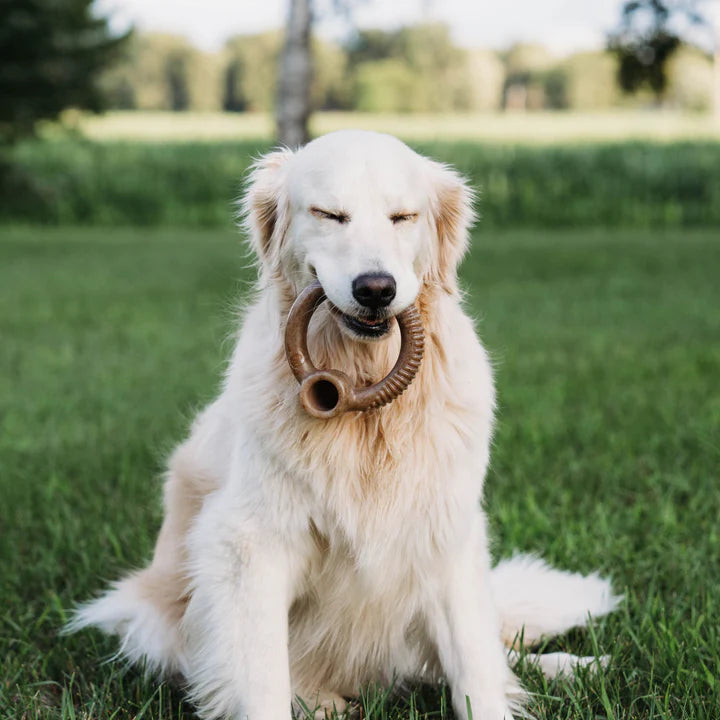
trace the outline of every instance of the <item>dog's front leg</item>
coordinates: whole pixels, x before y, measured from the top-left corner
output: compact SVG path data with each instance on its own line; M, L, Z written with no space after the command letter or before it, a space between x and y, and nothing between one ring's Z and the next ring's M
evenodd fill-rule
M220 496L209 499L199 516L188 540L191 593L183 624L187 647L188 681L192 696L203 717L239 720L288 720L291 716L291 697L288 654L288 612L291 594L287 545L259 519L253 517L241 507L233 507L232 500Z
M447 565L440 574L435 591L435 600L428 615L430 635L434 637L443 671L451 690L455 712L458 718L478 720L512 720L513 716L509 705L510 696L521 697L521 690L507 662L506 653L501 641L500 628L490 591L488 578L490 567L485 538L483 518L465 539L458 554L447 559Z

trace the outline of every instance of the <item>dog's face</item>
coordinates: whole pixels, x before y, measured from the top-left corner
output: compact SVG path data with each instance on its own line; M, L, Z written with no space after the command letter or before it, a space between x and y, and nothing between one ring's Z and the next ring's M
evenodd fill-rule
M284 151L268 155L257 164L246 200L251 237L265 269L287 280L297 293L317 277L333 308L332 316L345 333L360 341L384 338L390 327L389 319L414 302L424 282L437 282L454 289L456 267L465 248L467 227L471 219L469 190L454 172L419 155L392 136L360 131L340 131L315 140L297 152Z

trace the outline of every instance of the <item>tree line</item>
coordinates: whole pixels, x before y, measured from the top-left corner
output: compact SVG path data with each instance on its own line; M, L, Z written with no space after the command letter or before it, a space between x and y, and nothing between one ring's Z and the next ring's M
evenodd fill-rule
M5 0L0 3L0 150L22 137L33 134L41 121L53 121L68 107L96 111L107 109L271 111L277 101L279 139L295 145L307 139L307 117L313 109L407 112L490 111L501 109L600 109L622 104L640 103L701 110L713 104L720 118L720 26L715 25L715 83L710 56L684 43L676 21L713 32L712 24L700 14L708 0L625 0L619 26L608 38L607 51L582 53L559 60L539 45L517 45L504 52L462 49L453 44L447 27L441 24L420 24L393 31L359 30L343 45L312 37L314 0L290 0L286 31L231 38L219 53L204 53L181 37L130 32L117 35L93 7L93 0ZM333 7L350 9L354 0L333 0Z
M597 110L621 105L657 102L682 109L705 110L712 105L713 72L712 59L699 49L684 44L674 52L665 69L667 80L659 97L655 87L649 86L629 97L621 90L618 55L610 51L584 52L559 59L541 45L518 44L504 52L456 47L445 24L433 23L404 27L397 30L359 30L343 45L314 37L311 41L312 67L311 110L349 110L373 112L427 112L562 109ZM127 43L122 60L102 75L102 85L110 108L146 110L272 112L277 96L277 67L283 41L281 30L233 38L217 53L205 53L179 36L135 33Z

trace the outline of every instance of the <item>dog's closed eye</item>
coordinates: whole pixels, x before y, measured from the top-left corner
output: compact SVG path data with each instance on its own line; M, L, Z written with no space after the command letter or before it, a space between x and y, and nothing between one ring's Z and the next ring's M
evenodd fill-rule
M418 213L410 212L398 212L390 215L389 217L393 224L396 225L405 222L414 221L418 217Z
M346 213L342 211L334 211L326 210L313 206L310 209L310 213L321 219L331 220L339 223L340 224L347 224L350 220L350 216Z

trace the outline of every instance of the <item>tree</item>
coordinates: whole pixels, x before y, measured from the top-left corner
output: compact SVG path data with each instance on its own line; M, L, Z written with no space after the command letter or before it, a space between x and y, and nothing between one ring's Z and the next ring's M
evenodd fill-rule
M620 92L617 86L616 75L616 62L612 55L606 52L581 52L570 56L561 63L560 69L564 78L565 107L576 110L592 111L608 108L617 104L620 98Z
M129 33L115 37L109 30L106 19L98 17L92 11L93 0L3 0L0 6L0 129L0 139L6 142L33 133L39 120L55 120L66 107L100 111L104 103L100 82L101 73L118 57Z
M714 46L713 60L714 68L713 95L713 101L714 113L716 121L720 122L720 6L717 2L710 8L710 19L713 26Z
M666 93L666 100L672 106L686 110L699 111L707 111L711 109L713 102L713 63L711 57L698 48L686 45L682 45L668 63L667 73L668 79Z
M280 58L277 87L276 121L278 138L281 143L290 147L301 145L309 139L308 122L313 102L341 106L347 102L344 91L338 87L337 73L329 73L313 85L313 56L311 40L311 30L314 16L318 12L335 12L350 18L352 7L363 0L289 0L289 9L284 42ZM323 53L329 48L316 46L314 54ZM318 91L320 87L327 88L328 92Z
M556 96L560 95L562 91L557 85L558 75L552 71L557 61L547 48L538 44L519 43L512 46L505 55L505 61L507 73L505 82L504 99L504 108L508 110L538 110L544 108L547 103L546 87L550 84L551 96L558 102Z
M204 52L196 48L183 36L153 33L149 34L134 33L127 47L123 61L112 67L103 77L103 88L110 108L119 109L191 111L216 111L222 109L224 86L222 60L217 54Z
M404 113L425 110L422 106L418 106L418 98L415 92L417 80L410 67L402 59L390 57L389 58L362 62L357 66L355 74L355 108L361 112L392 113Z
M308 122L310 111L310 89L312 74L312 64L310 46L310 33L312 21L311 0L291 0L289 10L284 43L279 64L278 95L276 115L278 139L280 143L289 147L296 147L305 143L309 139Z
M680 46L682 39L677 27L682 23L691 26L704 25L705 21L698 9L704 0L628 0L623 5L621 22L618 30L609 37L609 48L617 55L619 62L618 77L621 87L627 92L634 92L644 87L650 87L659 102L662 98L668 82L668 63Z
M273 110L278 94L278 73L277 68L283 40L279 32L272 31L256 35L237 36L228 40L223 52L224 74L224 109L231 111L269 112ZM313 71L310 90L310 109L345 109L349 106L348 89L345 76L346 58L342 48L335 44L316 38L311 38L310 48Z
M360 63L399 57L399 49L397 45L397 33L387 31L379 29L360 29L355 34L354 38L347 48L349 64L354 66Z
M469 109L482 112L495 111L501 109L506 75L505 67L497 53L491 50L476 49L468 51L467 65L469 78L468 85L468 101Z
M443 112L449 109L468 109L469 100L467 58L466 52L453 44L448 26L442 23L424 23L402 28L398 31L398 42L402 56L408 64L417 80L414 88L417 108L427 112Z
M234 37L227 41L224 52L226 57L224 106L226 110L235 111L270 112L274 106L277 93L278 63L282 41L280 32L272 31L260 34Z
M497 98L502 93L491 86L497 82L498 73L504 77L502 65L496 57L474 57L467 51L456 47L452 42L448 28L443 23L423 23L388 32L375 30L359 32L348 50L349 63L354 80L355 102L357 109L374 112L441 112L451 110L472 110L487 105L485 85Z
M314 38L311 44L314 75L311 85L311 109L344 110L350 109L351 97L351 90L347 70L347 55L342 47L334 43Z

